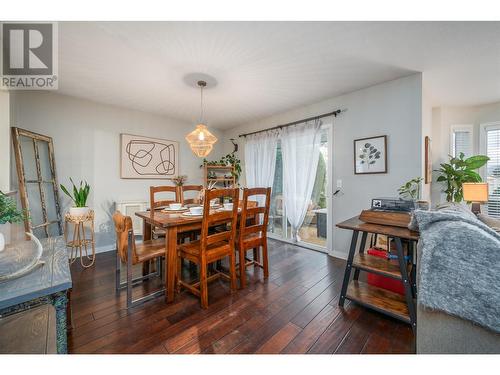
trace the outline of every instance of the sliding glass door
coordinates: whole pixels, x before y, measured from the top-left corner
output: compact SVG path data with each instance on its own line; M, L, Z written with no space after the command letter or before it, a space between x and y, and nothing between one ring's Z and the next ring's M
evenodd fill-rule
M331 238L331 231L329 223L331 220L331 198L332 194L330 181L332 168L331 137L331 124L324 124L321 128L321 138L320 155L314 183L314 187L311 196L307 198L308 202L307 211L304 221L298 232L298 242L302 245L316 250L325 251L330 248ZM275 174L272 192L269 222L269 227L270 237L290 241L292 240L291 226L287 219L286 210L283 199L285 194L283 187L283 164L281 147L281 143L279 140L276 155L276 163Z

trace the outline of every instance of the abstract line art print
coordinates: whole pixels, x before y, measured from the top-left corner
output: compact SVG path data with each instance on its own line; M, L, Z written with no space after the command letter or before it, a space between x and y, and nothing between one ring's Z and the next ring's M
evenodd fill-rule
M179 174L179 158L178 154L179 146L178 142L169 140L126 134L121 134L121 178L138 179L166 179L174 177Z

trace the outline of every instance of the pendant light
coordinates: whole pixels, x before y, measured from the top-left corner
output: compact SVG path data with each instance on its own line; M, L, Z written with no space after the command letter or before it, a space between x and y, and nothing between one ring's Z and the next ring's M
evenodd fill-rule
M205 157L213 150L213 145L217 142L217 138L212 134L209 131L203 120L203 90L207 84L205 81L198 81L197 84L200 89L200 120L198 125L196 125L196 129L187 135L185 138L189 144L192 151L199 157Z

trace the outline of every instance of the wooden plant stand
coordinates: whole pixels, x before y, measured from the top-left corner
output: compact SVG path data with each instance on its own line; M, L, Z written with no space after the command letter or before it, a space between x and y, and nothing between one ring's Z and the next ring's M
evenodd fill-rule
M64 237L66 245L71 249L70 258L70 264L74 264L79 254L81 266L85 268L91 267L95 261L95 247L94 224L94 211L90 210L88 214L83 216L73 216L68 213L65 216L65 224ZM68 240L68 226L73 225L73 236L71 240ZM86 237L86 225L88 225L88 230L91 237ZM84 261L84 256L83 252L85 252L86 261ZM89 246L91 249L91 255L89 255Z
M340 296L338 305L343 306L346 298L364 306L411 324L414 331L416 327L416 266L415 245L419 238L419 233L397 226L366 223L362 221L357 216L336 225L340 228L352 230L353 234L348 257ZM388 260L364 254L368 234L377 234L387 236L395 241L398 258L397 266ZM405 296L359 281L360 271L377 274L394 279L403 281ZM408 260L405 259L403 241L408 241ZM362 233L359 249L357 254L359 232ZM351 282L351 272L354 267L354 274Z

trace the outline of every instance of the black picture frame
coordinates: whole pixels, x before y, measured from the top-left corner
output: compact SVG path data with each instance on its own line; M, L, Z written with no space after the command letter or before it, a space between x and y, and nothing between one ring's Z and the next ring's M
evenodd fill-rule
M375 174L386 174L388 169L387 166L388 162L387 155L387 135L383 135L381 136L376 136L356 139L353 141L354 151L354 175ZM369 157L370 163L368 164L363 163L363 158ZM382 163L382 167L378 165L370 171L370 166L375 166L378 162ZM369 149L372 146L374 147L375 151ZM360 150L365 150L368 149L368 153ZM370 147L364 147L368 144Z

